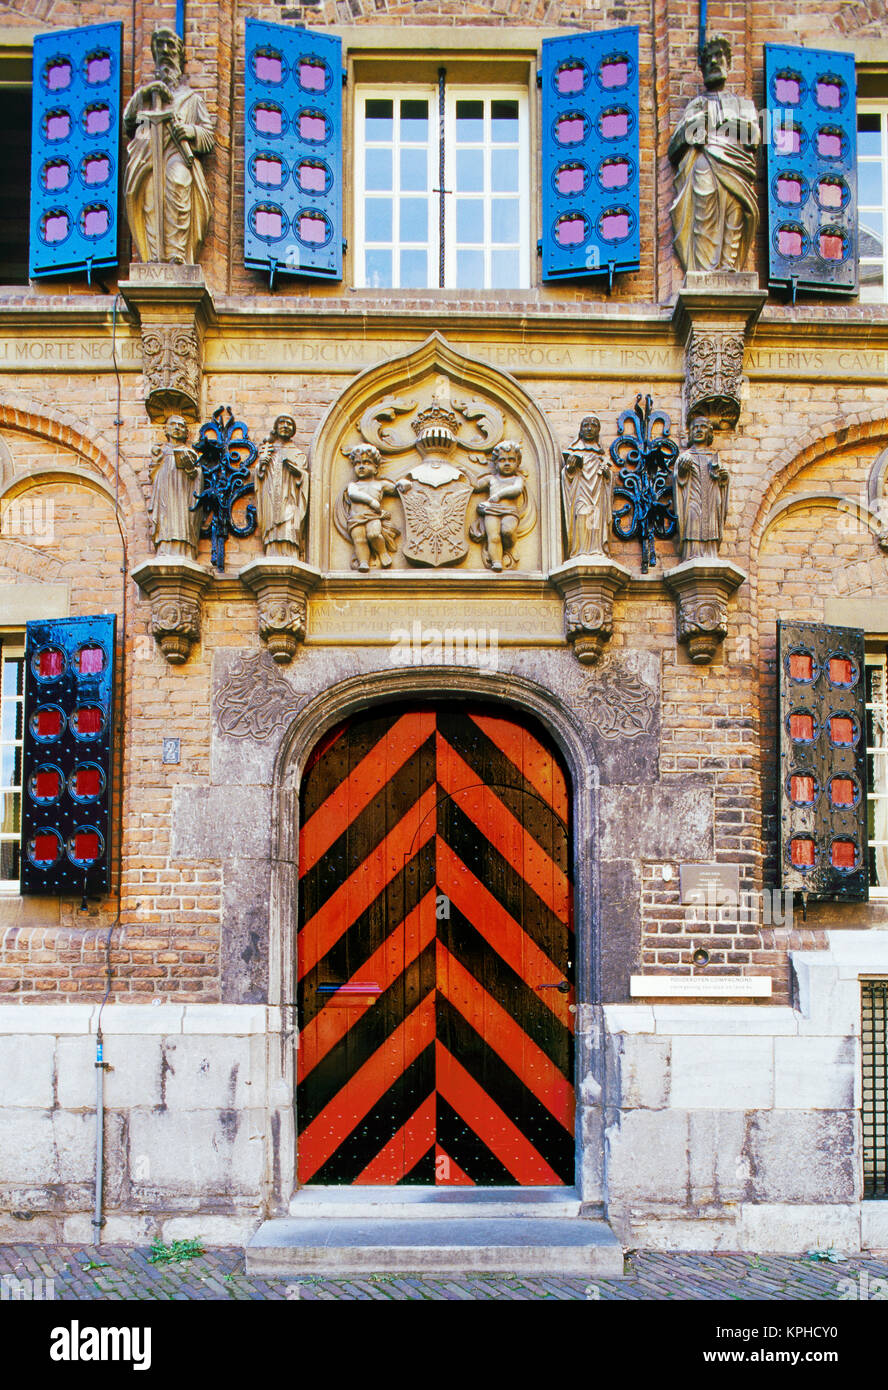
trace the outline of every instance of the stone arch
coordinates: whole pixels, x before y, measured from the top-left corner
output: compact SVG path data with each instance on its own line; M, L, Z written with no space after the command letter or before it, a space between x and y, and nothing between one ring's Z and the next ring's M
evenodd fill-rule
M540 568L545 574L561 562L560 451L545 415L523 386L509 374L452 348L440 333L435 332L415 349L368 368L355 377L326 411L311 444L312 474L308 561L323 571L341 568L343 549L334 524L336 504L349 473L340 450L363 439L357 427L370 407L390 406L390 423L379 429L378 438L385 466L402 467L415 442L395 442L410 438L408 420L430 399L435 381L444 381L472 404L476 398L499 409L505 429L484 439L490 421L473 424L474 418L461 427L460 459L475 458L517 428L523 441L525 466L538 515L533 527L539 536L525 540L529 552L532 540ZM409 567L414 576L428 575L428 569ZM523 573L538 567L529 561L519 566ZM409 400L410 413L397 407Z
M587 1003L598 1002L601 992L601 944L599 940L597 811L599 775L591 744L578 718L551 691L526 677L501 673L494 688L486 674L467 669L426 667L402 671L396 668L351 676L316 695L301 708L282 741L275 764L272 833L273 880L270 911L269 1000L273 1005L288 999L293 977L298 864L299 794L303 771L310 753L327 730L346 717L393 700L426 699L446 700L481 699L510 707L538 721L560 749L572 783L575 914L578 948L577 977L578 997Z
M71 451L81 462L42 464L24 473L0 475L0 500L17 495L26 489L45 482L66 481L85 486L103 495L115 506L115 443L90 428L86 422L68 412L50 408L18 393L4 392L0 396L0 427L21 432ZM135 471L121 450L118 483L117 509L130 535L138 533L138 519L144 508L143 496Z

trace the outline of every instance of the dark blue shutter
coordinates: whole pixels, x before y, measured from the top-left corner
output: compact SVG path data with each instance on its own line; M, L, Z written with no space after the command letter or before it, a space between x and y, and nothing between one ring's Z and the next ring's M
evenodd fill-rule
M27 623L22 785L21 893L74 896L103 894L110 889L110 814L112 775L112 737L116 616L103 615L94 617Z
M628 28L545 39L542 43L542 248L544 281L581 277L637 269L640 262L639 196L639 103L638 28Z
M271 277L283 273L334 280L342 279L342 40L323 33L247 19L246 27L244 263L251 268L267 270Z
M116 22L36 35L33 52L30 276L41 277L86 270L89 278L95 269L117 265L117 258L122 24Z
M766 98L769 116L767 147L769 281L772 286L783 284L834 292L857 292L856 74L853 54L780 45L765 45Z

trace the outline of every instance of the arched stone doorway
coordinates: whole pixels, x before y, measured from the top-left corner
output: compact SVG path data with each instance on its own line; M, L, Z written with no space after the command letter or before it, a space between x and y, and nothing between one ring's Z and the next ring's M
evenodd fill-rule
M309 755L302 780L296 973L300 1045L297 1060L298 1182L329 1185L550 1186L574 1183L574 1024L576 1016L569 778L555 743L536 721L502 705L411 700L353 714L327 731Z

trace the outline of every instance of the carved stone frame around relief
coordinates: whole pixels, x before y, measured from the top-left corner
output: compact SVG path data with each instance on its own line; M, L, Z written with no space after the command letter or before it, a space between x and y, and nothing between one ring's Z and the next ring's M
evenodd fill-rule
M390 395L413 397L418 384L439 375L469 400L477 393L502 405L504 414L519 421L528 465L532 459L538 471L539 515L535 523L538 532L539 564L519 563L509 574L547 574L561 559L561 531L559 487L560 450L542 411L514 378L478 359L457 351L437 331L413 351L387 360L360 373L330 407L316 433L311 450L313 486L310 507L307 562L323 572L342 572L341 564L335 563L333 510L339 489L335 482L345 442L358 443L357 427L366 409ZM414 582L429 577L430 568L413 566L397 571L402 580L407 573ZM471 573L474 580L493 579L501 583L503 576L464 566L460 573ZM387 498L386 506L396 510L401 504Z

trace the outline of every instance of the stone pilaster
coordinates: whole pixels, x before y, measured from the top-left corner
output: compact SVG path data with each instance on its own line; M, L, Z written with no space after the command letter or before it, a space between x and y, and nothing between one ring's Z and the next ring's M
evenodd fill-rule
M260 636L277 664L287 664L292 660L305 637L307 628L307 596L320 583L321 575L319 571L299 561L276 557L266 557L252 561L239 571L239 578L257 597Z
M213 303L199 266L158 263L135 263L130 266L130 279L121 283L120 288L129 309L139 320L141 330L146 412L153 421L162 421L175 412L196 422L202 417L202 381L204 332L214 313Z
M183 664L188 658L192 644L200 639L202 612L201 599L212 578L211 572L196 562L184 557L158 555L137 565L132 572L132 577L141 590L151 601L153 634L168 662L174 665Z
M724 559L690 559L663 574L664 582L677 599L677 640L686 646L691 660L697 664L709 664L728 631L728 599L746 579L746 573Z
M578 660L585 665L591 665L599 660L613 632L613 603L615 595L627 585L631 576L628 569L603 554L574 557L549 573L549 580L559 590L564 602L565 636Z

